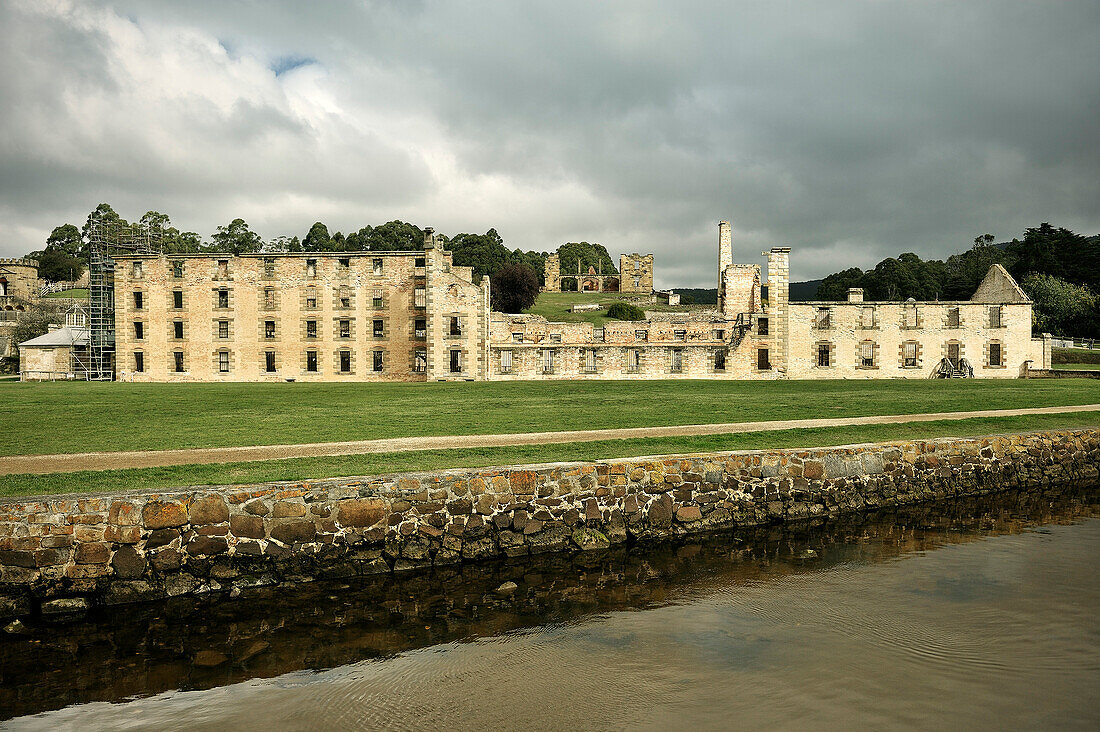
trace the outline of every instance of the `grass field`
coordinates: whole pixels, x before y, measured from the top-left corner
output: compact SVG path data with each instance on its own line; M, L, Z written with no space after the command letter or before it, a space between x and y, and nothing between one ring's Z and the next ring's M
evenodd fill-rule
M506 465L732 450L806 447L953 436L968 436L1050 429L1100 426L1100 413L1091 413L967 419L906 424L795 429L709 436L630 439L554 445L479 448L313 458L123 470L91 471L66 474L0 476L0 496L33 495L57 493L145 490L189 486L255 483L269 481L384 474L399 472Z
M534 306L525 312L542 316L553 322L590 322L596 325L601 325L609 319L605 317L606 307L616 302L628 300L630 296L617 293L587 293L565 292L563 293L540 293ZM687 312L694 309L705 309L709 306L691 306L673 307L647 304L638 306L644 310L655 311L670 311ZM577 303L598 303L604 305L604 309L599 311L572 313L568 308Z
M1100 349L1054 348L1052 352L1052 368L1067 370L1100 370Z
M50 293L44 296L44 298L52 299L59 298L84 299L88 299L89 295L89 290L85 288L81 289L74 289Z
M304 443L427 435L488 434L894 414L906 414L1100 403L1100 380L1066 379L1062 380L949 380L717 382L711 381L447 383L411 384L154 384L70 382L0 383L1 454L8 455Z

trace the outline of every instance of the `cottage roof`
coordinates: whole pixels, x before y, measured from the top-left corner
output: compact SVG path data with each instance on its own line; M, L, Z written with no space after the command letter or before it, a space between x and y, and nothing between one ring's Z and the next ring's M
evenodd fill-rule
M88 328L66 326L28 340L18 344L20 348L25 347L46 347L88 346Z

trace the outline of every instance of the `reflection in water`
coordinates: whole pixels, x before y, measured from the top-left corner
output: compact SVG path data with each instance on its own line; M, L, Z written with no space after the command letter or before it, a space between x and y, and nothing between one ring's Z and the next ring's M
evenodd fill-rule
M31 624L30 634L0 639L0 709L5 717L59 711L10 722L13 727L160 728L231 725L505 728L743 726L1093 726L1098 722L1098 628L1093 615L1100 593L1093 566L1100 552L1100 493L1012 496L955 502L815 526L716 537L697 543L459 568L426 575L253 592L233 601L191 600L107 611L64 625ZM513 593L499 588L506 580L517 583Z

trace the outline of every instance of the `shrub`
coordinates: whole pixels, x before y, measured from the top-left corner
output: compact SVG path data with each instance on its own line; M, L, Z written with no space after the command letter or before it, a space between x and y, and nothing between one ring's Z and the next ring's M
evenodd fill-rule
M609 319L630 321L639 321L645 319L645 312L636 306L623 302L616 302L609 307L607 311L607 316Z
M505 313L519 313L531 307L536 301L540 288L538 276L534 269L528 265L516 263L505 266L491 276L491 296L493 309Z

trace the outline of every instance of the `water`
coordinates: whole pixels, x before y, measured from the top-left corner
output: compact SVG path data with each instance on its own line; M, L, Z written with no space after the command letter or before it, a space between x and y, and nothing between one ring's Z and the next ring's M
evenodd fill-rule
M1100 721L1100 581L1094 568L1100 556L1100 492L1026 498L1010 496L937 506L790 531L774 531L590 557L494 564L409 578L256 593L231 602L188 601L112 611L62 625L31 624L30 635L0 639L0 709L12 729L379 728L395 729L728 728L1096 728ZM519 585L511 596L494 591L507 579Z

